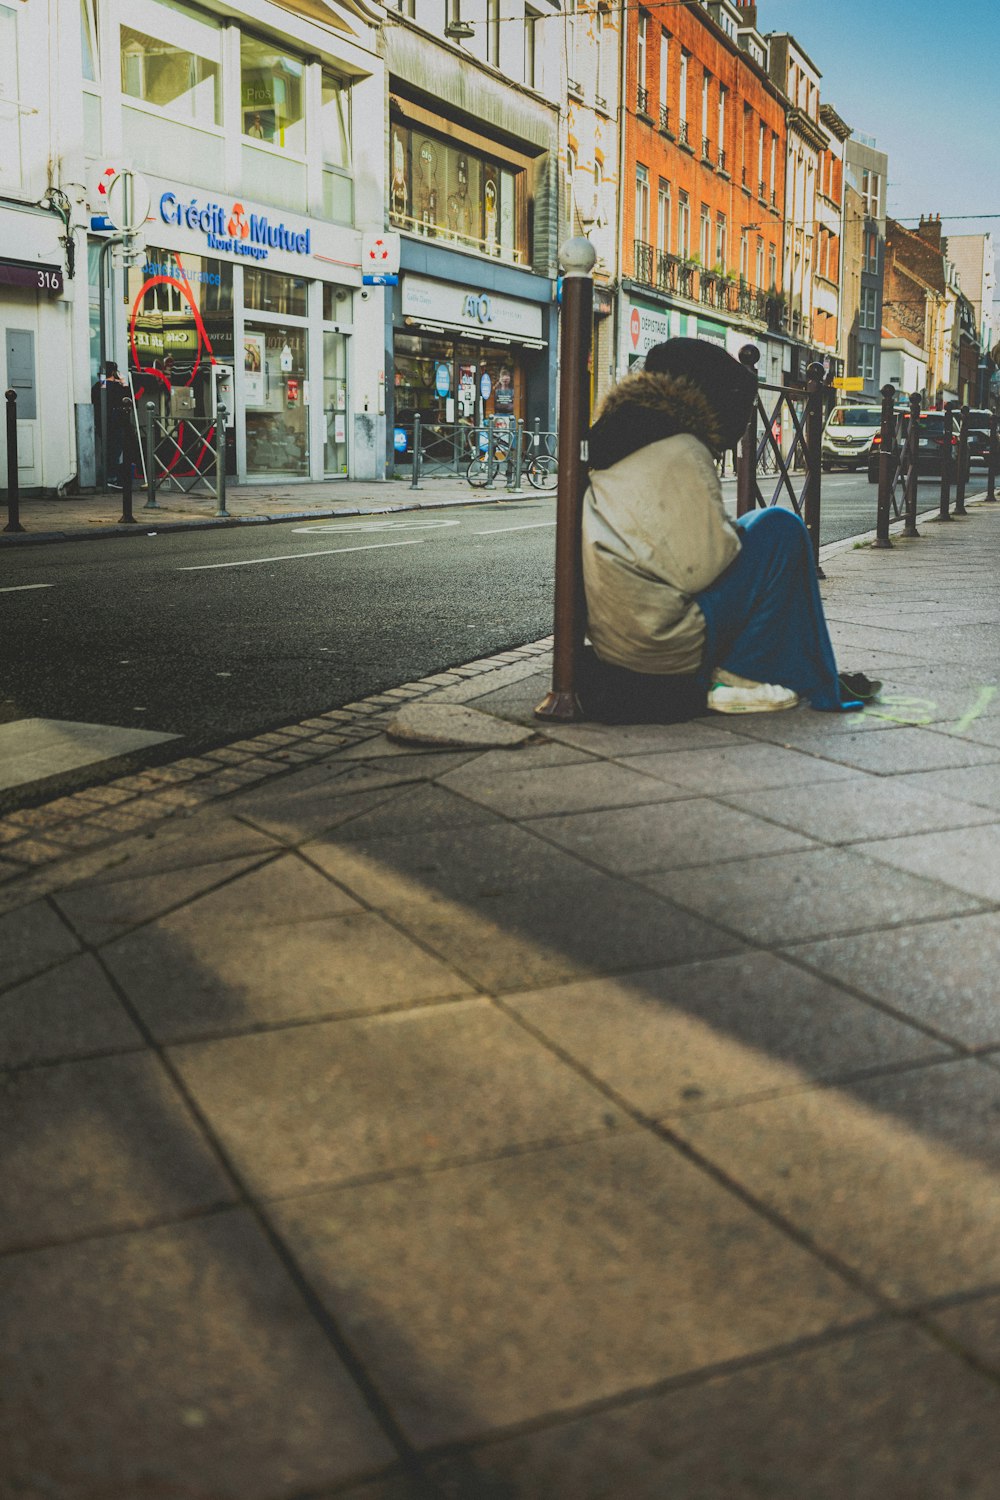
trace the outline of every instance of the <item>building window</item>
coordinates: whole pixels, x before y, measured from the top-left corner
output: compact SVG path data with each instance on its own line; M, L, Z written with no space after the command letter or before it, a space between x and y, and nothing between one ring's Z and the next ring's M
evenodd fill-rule
M81 0L81 36L82 70L84 80L91 83L99 83L96 19L93 8L93 0ZM9 55L9 48L4 44L4 56Z
M644 243L649 243L650 192L648 169L642 165L636 165L635 229L635 238Z
M706 70L702 78L701 132L703 141L703 151L707 153L707 142L709 129L710 75Z
M777 285L777 255L776 248L773 244L769 246L768 257L768 287L774 289Z
M727 272L728 266L727 221L724 213L718 212L716 216L715 235L715 265L723 273Z
M302 156L305 152L305 108L304 65L300 60L277 49L271 43L243 34L241 38L241 99L243 136L249 139L261 141Z
M415 17L415 0L392 0L392 7L400 14L412 19Z
M726 107L727 91L725 87L720 85L719 89L717 119L718 145L720 165L724 167L725 161L726 121Z
M756 264L756 284L762 287L764 279L764 242L759 236L757 239L755 260Z
M868 381L875 381L875 346L872 342L859 345L859 355L858 374Z
M668 180L660 178L658 186L657 217L657 245L662 253L669 253L671 240L672 214L671 187Z
M690 245L690 204L688 192L680 190L678 196L677 233L677 252L680 259L688 260Z
M528 87L537 88L538 82L537 59L538 55L537 42L537 31L538 13L526 8L524 24L524 81Z
M5 5L0 5L0 100L19 100L18 50L17 39L18 17L16 11ZM0 186L19 187L21 182L20 113L16 106L0 105Z
M390 129L390 222L403 229L431 239L460 243L485 254L516 262L527 259L527 212L522 200L523 172L447 139L393 120ZM576 156L567 152L567 203L569 223L573 223L572 183Z
M575 234L575 178L577 166L577 159L576 152L573 147L567 147L566 159L565 203L566 221L569 234Z
M759 192L762 197L764 191L764 170L766 129L762 121L759 126L758 141L758 172Z
M773 132L771 136L770 151L769 184L770 200L772 205L776 204L776 161L777 137Z
M749 244L747 231L743 230L741 233L739 257L739 272L741 279L747 280L749 276Z
M647 42L648 18L645 12L640 11L638 18L637 37L637 87L645 93L647 80Z
M333 222L348 224L353 223L353 181L351 176L350 87L346 82L325 71L322 75L320 129L323 158L324 213Z
M877 326L877 291L873 288L863 287L861 291L860 300L860 328L875 330Z
M880 174L865 169L862 173L862 194L864 202L865 216L877 220L880 216L880 205L881 183Z
M712 266L712 237L711 214L708 205L702 204L700 214L700 228L699 251L702 266L707 269Z
M566 0L564 11L566 63L569 88L579 91L577 68L577 0Z
M680 57L678 115L680 122L686 124L688 117L688 102L687 98L688 86L688 68L689 54L682 49Z
M874 231L865 231L863 238L863 249L862 270L876 275L878 271L878 237Z
M669 108L668 93L669 67L669 35L666 30L661 29L660 36L659 81L659 102L661 111Z
M500 0L488 0L487 7L486 52L486 61L494 67L500 67Z
M121 53L121 88L124 95L157 108L177 119L200 124L220 125L222 120L222 78L220 32L217 25L180 7L156 4L156 12L162 11L162 19L154 35L123 24L120 29Z
M603 108L606 102L606 97L604 84L605 58L606 48L604 44L604 14L599 8L594 17L595 33L595 47L596 67L595 90L595 104Z

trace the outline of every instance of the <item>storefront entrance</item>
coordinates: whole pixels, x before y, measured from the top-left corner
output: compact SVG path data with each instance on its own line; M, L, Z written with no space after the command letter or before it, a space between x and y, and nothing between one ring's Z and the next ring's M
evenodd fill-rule
M481 428L489 417L514 422L525 414L526 379L521 352L511 345L502 349L484 343L450 340L445 337L397 334L394 341L395 425L408 429L418 413L424 426Z
M327 478L347 476L348 470L347 428L348 412L347 354L347 338L340 333L324 330L323 337L324 376L323 381L324 455L324 471Z

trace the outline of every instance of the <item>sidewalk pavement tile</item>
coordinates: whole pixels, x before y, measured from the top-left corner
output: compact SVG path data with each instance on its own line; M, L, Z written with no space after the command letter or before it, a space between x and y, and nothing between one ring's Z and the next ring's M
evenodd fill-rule
M711 957L741 949L741 940L622 879L584 870L565 884L542 886L531 892L485 899L473 906L454 901L417 901L393 909L393 921L482 988L498 993L599 974Z
M346 1490L339 1489L328 1496L317 1496L315 1500L427 1500L428 1491L425 1483L416 1479L410 1479L403 1475L396 1475L384 1479L374 1480L356 1487L352 1486Z
M994 1500L1000 1401L996 1387L916 1328L871 1327L787 1356L473 1449L470 1453L440 1460L431 1470L446 1500L515 1496L521 1500L777 1500L924 1500L928 1497Z
M359 809L354 817L338 826L335 842L351 842L397 835L405 828L410 836L433 834L437 831L499 823L496 815L458 795L431 782L420 782L389 790L366 809Z
M802 852L730 861L723 880L709 868L701 867L643 877L642 884L710 920L721 923L758 945L768 946L867 928L882 928L917 919L963 914L981 907L980 901L932 880L904 874L889 874L888 869L852 850L819 848Z
M278 1228L386 1396L395 1416L416 1446L469 1439L516 1422L539 1417L848 1324L871 1313L870 1302L665 1143L642 1132L284 1201L270 1208Z
M869 997L966 1048L1000 1047L1000 1009L996 1003L1000 958L1000 913L986 912L957 918L797 945L787 952L823 974Z
M10 1250L107 1231L139 1227L233 1201L234 1190L201 1137L183 1100L170 1084L158 1060L148 1055L127 1054L42 1067L8 1074L0 1100L0 1140L3 1144L3 1170L0 1174L0 1249Z
M941 1062L910 1072L857 1081L847 1086L812 1090L714 1112L691 1113L674 1119L671 1129L714 1165L890 1297L907 1304L995 1286L1000 1280L1000 1239L995 1231L1000 1213L1000 1147L996 1125L1000 1104L1000 1073L975 1059Z
M534 711L545 699L551 687L552 677L551 666L547 665L537 672L505 687L487 691L470 699L479 710L520 723L530 724L541 732L546 732L547 721L536 718Z
M877 735L861 732L856 736L843 735L830 742L821 752L830 760L880 775L896 775L906 772L950 769L986 763L996 766L1000 758L1000 750L976 744L962 737L946 735L918 727L900 726L890 735Z
M531 830L612 873L642 874L694 865L713 864L735 858L812 848L812 840L756 817L727 808L705 797L593 813L583 812L532 821Z
M985 826L955 828L897 838L887 838L859 845L860 852L892 867L944 882L958 889L992 902L1000 902L1000 869L996 857L1000 847L1000 823L994 821Z
M253 868L261 859L261 855L192 866L100 884L89 883L58 892L53 900L68 922L84 941L97 945L187 902Z
M623 725L607 725L598 723L554 724L545 726L545 733L552 739L595 755L620 759L645 753L730 747L732 743L730 721L724 716L707 713L704 718L671 725L647 724Z
M42 901L35 901L0 916L0 989L36 974L80 949L80 944L48 904Z
M59 1495L61 1500L180 1500L196 1496L261 1500L315 1490L387 1466L395 1455L253 1219L241 1211L12 1257L0 1262L0 1359L6 1367L0 1446L11 1495Z
M263 855L276 850L275 842L260 832L216 810L208 809L192 815L155 824L145 832L115 844L106 856L104 869L90 877L95 883L130 881L138 877L254 855Z
M252 797L235 799L230 805L237 816L265 832L270 837L294 845L332 830L391 799L404 787L422 783L393 781L389 783L333 797L324 787L287 790L281 785L259 790Z
M624 766L604 761L595 761L545 768L520 770L514 762L509 769L501 769L495 758L485 769L475 762L443 777L441 783L507 817L522 818L602 807L616 807L663 800L669 795L660 783Z
M472 826L444 827L437 830L346 841L339 835L304 845L301 852L365 904L373 908L393 910L404 904L447 899L471 904L563 886L589 873L577 860L529 830L498 820Z
M832 781L848 776L850 772L826 759L770 744L753 743L734 737L731 745L721 749L692 750L635 756L619 761L690 795L713 795L726 791L791 786Z
M6 991L0 999L0 1069L106 1051L127 1050L145 1045L142 1037L126 1013L98 963L90 955L79 955L35 978Z
M839 844L947 829L991 821L991 814L984 809L976 809L939 792L919 792L894 780L864 776L824 785L821 793L808 786L756 792L721 794L726 804L831 844Z
M102 953L109 968L158 1040L171 1041L253 1030L263 1025L305 1021L353 1011L375 1011L467 994L472 987L443 963L373 912L292 923L284 927L265 929L202 918L198 903L110 944Z
M627 1103L650 1118L710 1108L774 1092L801 1089L814 1080L831 1079L949 1056L949 1048L844 992L837 986L769 954L749 953L678 967L592 980L505 997L504 1004Z
M941 771L927 771L907 774L900 783L919 791L927 790L939 792L951 798L987 808L1000 814L1000 763L954 769L950 767L944 775Z
M171 1053L183 1079L242 1180L255 1196L284 1196L378 1173L408 1171L629 1125L626 1117L598 1091L488 1001L478 1000L178 1047Z
M800 704L795 710L728 716L728 725L735 736L754 742L770 743L814 754L832 738L898 727L883 718L864 711L847 713L822 713L813 711Z

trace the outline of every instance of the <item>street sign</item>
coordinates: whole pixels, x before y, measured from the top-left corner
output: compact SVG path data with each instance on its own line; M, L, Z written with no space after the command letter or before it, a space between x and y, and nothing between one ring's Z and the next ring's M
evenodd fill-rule
M835 377L832 382L833 387L840 390L861 392L864 388L864 378L859 376L853 377Z
M92 215L90 221L90 227L92 231L112 231L115 227L110 219L105 215Z
M133 233L145 223L149 213L151 198L149 186L143 177L133 171L126 169L117 173L108 183L106 201L106 213L113 226L124 233Z
M400 236L397 232L382 231L365 233L362 238L361 265L363 275L386 276L396 277L400 268ZM377 282L372 284L396 284L395 281L389 283Z
M363 285L374 286L394 286L398 284L398 276L395 274L364 274L362 278Z

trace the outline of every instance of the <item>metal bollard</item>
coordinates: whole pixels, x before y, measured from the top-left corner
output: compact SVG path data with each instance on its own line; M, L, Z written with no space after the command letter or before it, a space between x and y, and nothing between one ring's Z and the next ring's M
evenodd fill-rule
M411 479L410 488L414 490L420 488L421 451L421 419L419 413L415 411L414 416L413 441L413 451L411 463Z
M518 418L515 422L514 429L514 446L511 457L513 461L508 467L507 488L515 491L520 490L522 481L523 455L523 429L524 425L522 419Z
M486 419L487 453L487 487L492 488L497 468L494 451L495 436L494 431L494 417L489 415Z
M155 435L154 426L156 405L150 400L146 405L145 430L146 464L147 498L143 509L159 509L156 499L155 451Z
M985 503L996 503L995 485L996 480L998 433L998 419L995 409L991 414L988 467L987 484L987 493L985 497Z
M884 550L892 546L889 536L890 504L896 457L894 398L896 390L890 383L881 388L882 403L879 462L879 475L875 548Z
M7 476L8 476L7 499L8 522L3 531L10 533L22 533L26 529L20 524L19 510L18 450L16 405L18 395L12 388L5 392L6 406Z
M225 438L227 409L224 403L219 403L216 414L215 449L216 467L217 508L215 519L229 519L229 513L226 507L226 443Z
M919 470L919 419L921 408L921 399L919 393L912 393L909 399L909 422L907 436L907 445L909 457L905 486L905 522L903 535L907 537L920 537L916 524Z
M589 363L593 320L593 267L597 258L593 245L584 237L574 237L563 244L559 257L563 271L563 293L560 313L559 462L557 492L553 662L551 689L534 711L536 717L570 721L583 716L575 688L585 633L586 611L582 571L582 513L587 474L590 409Z
M951 477L951 447L954 429L953 406L949 403L944 409L944 432L942 450L942 464L939 511L938 520L944 522L953 520L949 512Z
M135 414L131 395L127 394L122 401L122 513L119 524L136 524L133 509L133 475L136 452L135 429Z
M822 435L824 420L824 368L820 362L816 361L809 364L807 371L805 427L807 478L802 500L803 518L811 538L817 577L825 577L819 563L820 533Z
M968 514L965 506L966 472L968 461L968 446L969 408L968 404L963 404L961 408L958 455L958 471L956 481L956 500L953 514L957 516L964 516Z
M748 425L741 441L737 464L737 515L742 516L755 509L755 499L757 428L757 400L755 396ZM758 378L757 367L760 357L760 351L755 345L747 344L740 349L739 361Z

